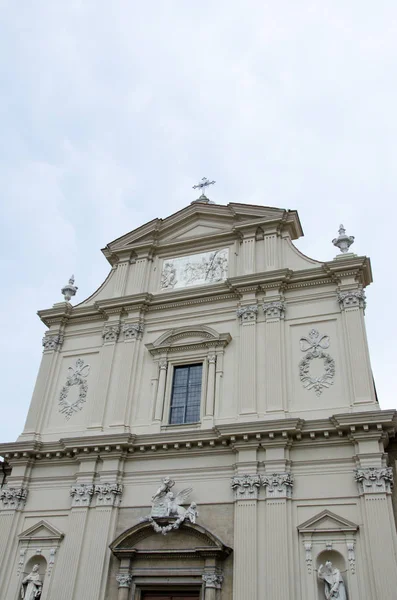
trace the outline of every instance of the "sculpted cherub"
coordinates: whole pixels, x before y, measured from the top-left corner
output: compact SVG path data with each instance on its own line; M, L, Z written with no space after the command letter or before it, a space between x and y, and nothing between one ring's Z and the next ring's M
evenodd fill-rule
M161 485L156 492L152 497L152 502L154 503L157 499L161 498L171 491L169 490L175 485L175 481L171 479L171 478L167 476L162 479L162 483Z

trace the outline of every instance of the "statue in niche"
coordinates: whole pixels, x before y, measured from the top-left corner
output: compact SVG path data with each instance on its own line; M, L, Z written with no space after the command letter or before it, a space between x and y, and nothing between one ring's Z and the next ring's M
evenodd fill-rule
M24 600L34 600L41 597L42 589L42 582L40 578L39 569L39 565L35 564L32 569L31 573L29 574L23 579L21 587L21 598Z
M325 600L347 600L347 595L344 583L340 570L333 566L331 561L326 561L325 566L320 565L318 572L318 578L324 581L325 589Z

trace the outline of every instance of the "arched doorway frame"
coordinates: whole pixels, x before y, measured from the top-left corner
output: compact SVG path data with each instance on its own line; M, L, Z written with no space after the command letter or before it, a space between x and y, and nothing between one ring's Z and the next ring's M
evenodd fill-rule
M228 547L215 535L202 526L188 522L183 523L179 529L168 533L167 538L173 541L172 548L167 549L160 533L155 534L150 523L144 521L123 532L110 546L111 551L120 561L119 571L116 578L118 585L118 600L141 600L144 591L173 590L199 591L200 600L217 600L220 596L223 578L223 563L233 550ZM159 543L157 549L155 544L145 547L144 540L148 538L153 542L154 536L159 536ZM182 534L191 543L187 546L178 547L178 537ZM150 564L150 571L145 567L145 563ZM175 568L169 566L175 564Z

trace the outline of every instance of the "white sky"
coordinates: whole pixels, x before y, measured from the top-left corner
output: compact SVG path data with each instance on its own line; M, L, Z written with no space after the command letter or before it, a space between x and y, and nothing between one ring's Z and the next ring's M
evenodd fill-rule
M22 430L41 357L41 339L45 329L35 312L62 300L60 289L75 272L79 303L96 289L108 273L108 265L100 250L106 243L153 218L164 217L190 203L197 196L191 188L203 175L218 181L209 194L217 203L243 202L298 209L305 234L296 246L317 260L331 260L336 254L331 242L341 221L357 240L351 250L371 257L375 283L368 288L367 328L377 389L382 408L396 407L393 372L397 362L395 306L396 284L390 269L395 255L397 100L396 70L397 44L397 5L395 1L319 0L145 0L79 0L0 0L0 92L1 278L2 289L0 441L13 441Z

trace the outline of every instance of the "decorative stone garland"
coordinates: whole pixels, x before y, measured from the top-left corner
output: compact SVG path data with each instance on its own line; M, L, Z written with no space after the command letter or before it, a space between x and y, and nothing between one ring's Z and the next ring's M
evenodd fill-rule
M59 400L59 412L65 415L66 419L69 420L74 413L80 411L82 408L83 403L85 403L88 389L86 377L88 377L90 370L90 365L85 365L83 359L77 359L75 368L69 366L66 382L61 390ZM79 394L78 398L75 402L71 403L67 401L67 398L70 388L75 385L79 385Z

